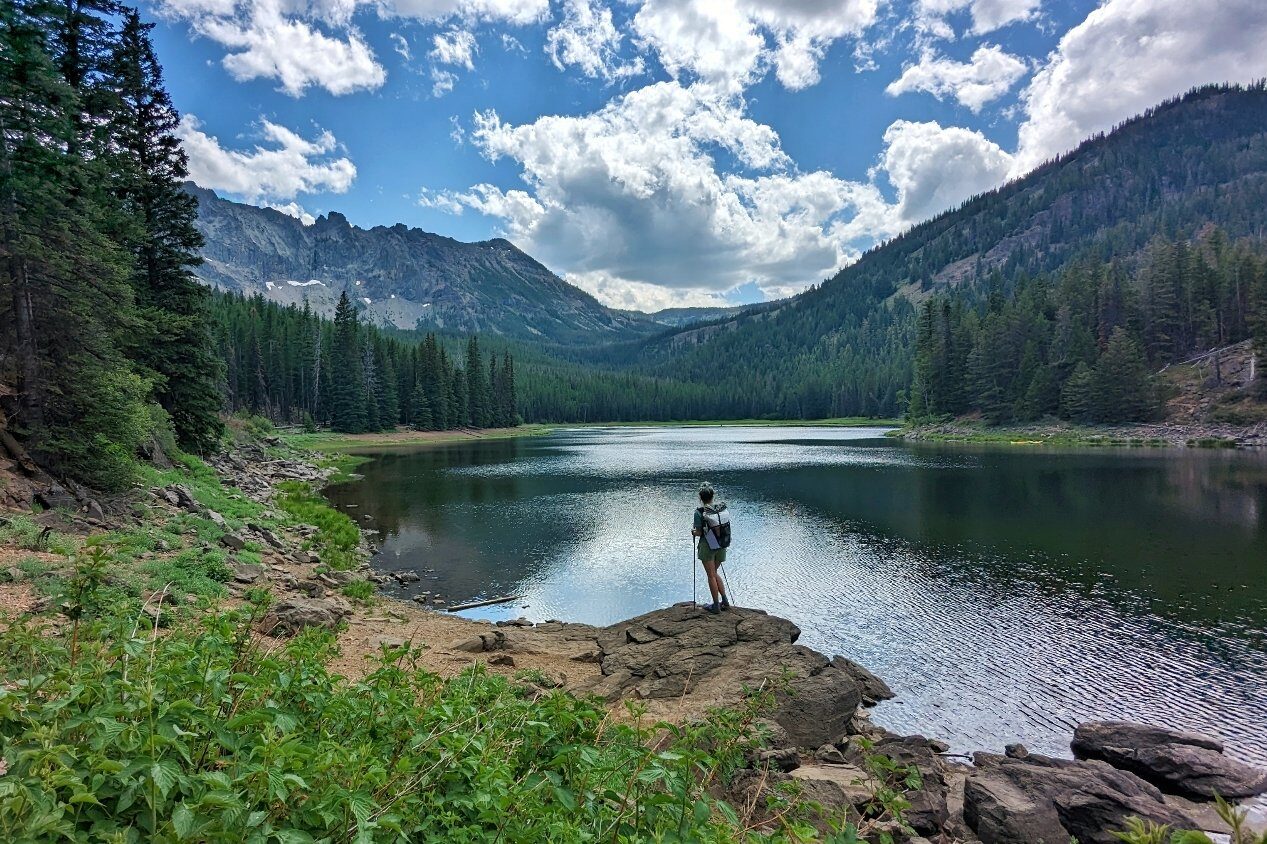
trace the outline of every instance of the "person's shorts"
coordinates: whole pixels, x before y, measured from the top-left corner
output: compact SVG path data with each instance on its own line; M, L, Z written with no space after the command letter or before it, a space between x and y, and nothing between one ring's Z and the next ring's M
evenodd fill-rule
M726 554L728 549L722 548L716 550L710 549L706 543L702 541L698 543L697 557L702 562L713 562L720 564L726 562Z

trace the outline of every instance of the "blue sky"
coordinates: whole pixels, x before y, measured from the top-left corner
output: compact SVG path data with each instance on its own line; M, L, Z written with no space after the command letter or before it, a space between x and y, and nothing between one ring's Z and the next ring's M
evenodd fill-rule
M615 306L643 308L756 300L786 295L829 276L870 245L1019 174L1095 133L1193 85L1267 77L1267 3L1255 0L575 0L153 0L143 9L160 23L154 33L196 180L230 198L278 207L305 219L336 209L363 227L402 222L468 241L505 235L569 280Z

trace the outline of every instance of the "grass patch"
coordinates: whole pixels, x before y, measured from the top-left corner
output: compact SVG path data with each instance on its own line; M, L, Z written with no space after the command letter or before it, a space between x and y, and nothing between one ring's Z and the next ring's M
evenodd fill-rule
M362 580L358 581L354 581L343 586L341 590L343 595L350 598L363 603L371 603L375 593L375 588L373 583L367 580Z
M150 590L160 590L168 586L178 597L219 598L227 594L223 584L232 577L227 564L227 553L218 549L187 548L172 556L143 562L139 566L139 571L145 576L145 587Z
M324 564L335 570L351 570L358 562L355 553L360 541L360 531L350 517L332 507L307 484L288 480L277 485L278 495L276 505L296 522L315 526L318 532L315 539L316 551Z
M71 536L47 529L30 517L22 515L7 515L0 518L0 543L13 545L23 550L64 554L72 553L80 543Z

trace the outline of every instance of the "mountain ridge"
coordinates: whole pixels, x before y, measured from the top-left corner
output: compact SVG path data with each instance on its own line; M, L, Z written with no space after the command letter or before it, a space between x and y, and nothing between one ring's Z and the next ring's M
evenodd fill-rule
M346 291L368 321L403 329L446 330L457 333L482 333L562 344L634 338L665 327L648 316L609 309L590 294L570 284L504 237L469 243L401 224L368 228L352 225L341 212L332 211L307 224L282 212L227 200L210 190L188 182L185 189L199 200L198 228L204 236L203 263L193 271L205 283L222 290L259 295L282 304L307 304L322 315L330 316L340 293Z

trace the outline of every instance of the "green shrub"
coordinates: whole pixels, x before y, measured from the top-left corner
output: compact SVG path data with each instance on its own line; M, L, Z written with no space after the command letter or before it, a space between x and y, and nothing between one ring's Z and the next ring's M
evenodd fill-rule
M86 621L76 656L63 640L24 623L0 633L0 735L7 775L0 779L0 839L143 842L476 841L737 841L745 836L732 809L712 798L709 789L738 765L751 743L753 713L720 713L691 728L614 722L601 704L558 693L537 696L478 668L447 682L418 669L408 648L385 649L378 669L358 683L343 682L324 667L335 646L329 633L306 633L275 652L259 651L250 630L252 615L242 612L208 617L200 628L153 638L137 634L131 620ZM785 819L777 838L803 840L813 829Z
M168 586L176 596L221 597L227 593L222 584L232 577L226 562L228 553L219 549L204 549L195 547L185 549L172 556L145 562L140 567L146 578L146 588L156 591Z
M374 584L367 580L359 580L347 584L342 587L342 594L357 601L367 602L371 601L375 593Z

